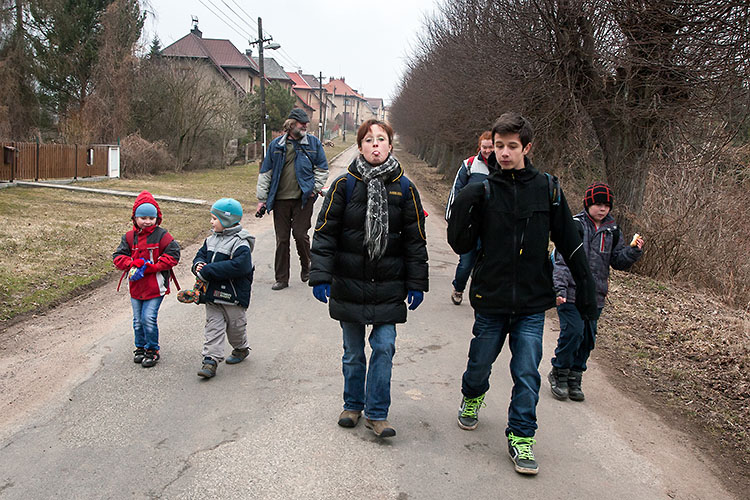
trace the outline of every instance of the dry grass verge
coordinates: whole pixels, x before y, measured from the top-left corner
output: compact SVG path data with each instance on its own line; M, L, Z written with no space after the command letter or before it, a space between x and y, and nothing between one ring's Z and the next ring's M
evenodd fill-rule
M122 197L50 189L17 187L4 189L0 195L0 225L6 229L0 233L0 330L11 320L46 309L117 273L112 266L111 256L121 237L131 226L130 219L133 199ZM205 199L210 202L227 195L238 199L249 214L254 212L258 165L254 164L221 169L213 169L132 179L109 180L95 183L86 183L86 187L97 187L138 192L145 189L157 194ZM164 217L163 226L168 229L182 246L200 240L210 230L208 207L168 202L160 202Z
M658 281L629 273L613 271L608 302L600 323L597 346L592 355L606 371L615 385L625 389L676 427L687 431L724 472L722 479L727 488L740 495L750 489L750 350L750 313L727 306L712 292L700 293L686 285ZM444 207L453 178L446 178L417 157L397 148L396 155L404 166L406 173L418 186L422 196Z

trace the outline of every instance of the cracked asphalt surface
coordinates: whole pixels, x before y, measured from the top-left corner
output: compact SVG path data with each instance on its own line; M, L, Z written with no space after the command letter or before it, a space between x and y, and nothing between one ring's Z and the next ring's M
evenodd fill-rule
M165 299L159 317L163 358L155 368L145 370L132 362L132 322L127 291L116 292L113 282L45 315L11 327L0 343L2 410L0 417L0 498L330 498L417 499L518 497L568 499L717 499L732 498L721 486L714 469L682 432L668 428L658 417L617 390L592 363L584 381L587 398L584 403L561 402L552 398L545 377L558 330L554 313L547 316L536 453L541 472L534 478L514 473L503 434L511 388L507 346L496 363L477 431L461 431L456 424L461 378L471 337L472 311L467 303L457 307L450 303L450 284L457 259L445 241L445 223L438 208L427 200L431 290L418 310L410 313L408 323L399 326L392 384L391 422L399 433L393 439L379 440L361 424L355 429L340 429L335 423L342 404L341 330L305 284L294 280L286 290L271 292L274 240L271 218L245 217L246 226L258 239L253 257L257 268L247 326L252 352L245 362L232 366L221 364L214 380L198 379L204 307L177 303L174 293ZM197 247L185 248L178 275L183 286L191 284L188 267ZM339 158L331 178L352 159L353 150ZM299 276L299 266L293 257L292 276Z

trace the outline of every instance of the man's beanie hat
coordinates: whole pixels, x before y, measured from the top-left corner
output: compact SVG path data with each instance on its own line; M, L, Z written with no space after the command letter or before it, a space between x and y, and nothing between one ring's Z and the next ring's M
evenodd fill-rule
M583 200L584 208L587 209L592 205L597 204L603 204L608 205L611 209L613 206L613 195L609 185L602 183L594 183L586 189L584 198Z
M290 113L288 118L293 119L301 123L308 123L310 120L308 116L303 109L297 108L293 108Z
M157 209L153 204L149 203L143 203L136 207L135 213L135 217L152 217L157 218Z
M234 226L242 219L243 212L241 204L237 200L230 198L221 198L212 205L210 212L218 218L223 228Z

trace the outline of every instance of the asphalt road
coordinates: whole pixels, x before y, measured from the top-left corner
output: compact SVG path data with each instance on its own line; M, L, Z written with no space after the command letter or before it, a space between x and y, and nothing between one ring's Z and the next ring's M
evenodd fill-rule
M497 362L477 431L461 431L455 422L460 399L460 382L471 336L472 312L468 302L456 308L450 301L451 280L457 259L445 241L445 224L440 210L426 202L431 288L423 303L398 330L389 419L399 434L381 441L361 424L356 429L342 429L335 424L342 405L341 331L307 285L293 279L290 288L272 292L274 238L271 218L245 217L246 227L258 237L253 258L257 268L249 317L250 358L237 366L220 365L216 378L207 381L197 378L205 313L202 306L179 304L173 294L164 301L159 317L163 360L152 370L132 363L132 327L127 291L115 294L113 283L42 317L14 327L0 351L5 386L0 424L0 498L120 498L441 499L446 498L645 499L730 499L710 465L683 433L669 428L661 419L620 392L607 380L594 359L583 381L587 399L583 404L553 400L545 378L556 338L556 316L547 315L536 453L541 472L535 478L516 474L508 457L504 432L511 389L507 345ZM185 249L179 275L183 286L191 284L186 270L197 247ZM340 167L350 161L353 150L334 165ZM297 278L300 267L293 257L292 276Z

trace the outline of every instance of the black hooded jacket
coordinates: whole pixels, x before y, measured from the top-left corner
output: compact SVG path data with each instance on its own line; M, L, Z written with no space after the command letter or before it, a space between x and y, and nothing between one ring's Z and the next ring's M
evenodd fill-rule
M580 293L575 303L585 318L595 318L597 314L594 282L583 252L579 231L564 196L560 191L559 203L553 203L547 178L525 158L525 168L520 170L503 170L499 168L493 152L487 162L495 168L488 177L488 193L483 183L467 185L455 199L448 226L448 242L457 254L462 254L476 247L477 239L481 240L481 249L473 271L470 292L471 305L478 312L486 314L505 314L524 315L538 313L555 306L555 295L552 279L553 268L549 256L549 237L568 263Z
M318 216L311 251L310 286L330 283L330 316L337 320L365 324L382 324L405 323L407 315L405 300L409 290L428 291L428 270L424 213L416 187L410 182L405 200L400 185L401 169L387 182L389 227L388 242L384 255L377 261L370 261L365 244L365 221L367 198L367 188L350 164L349 171L357 179L348 203L346 199L346 175L338 177L331 185Z

